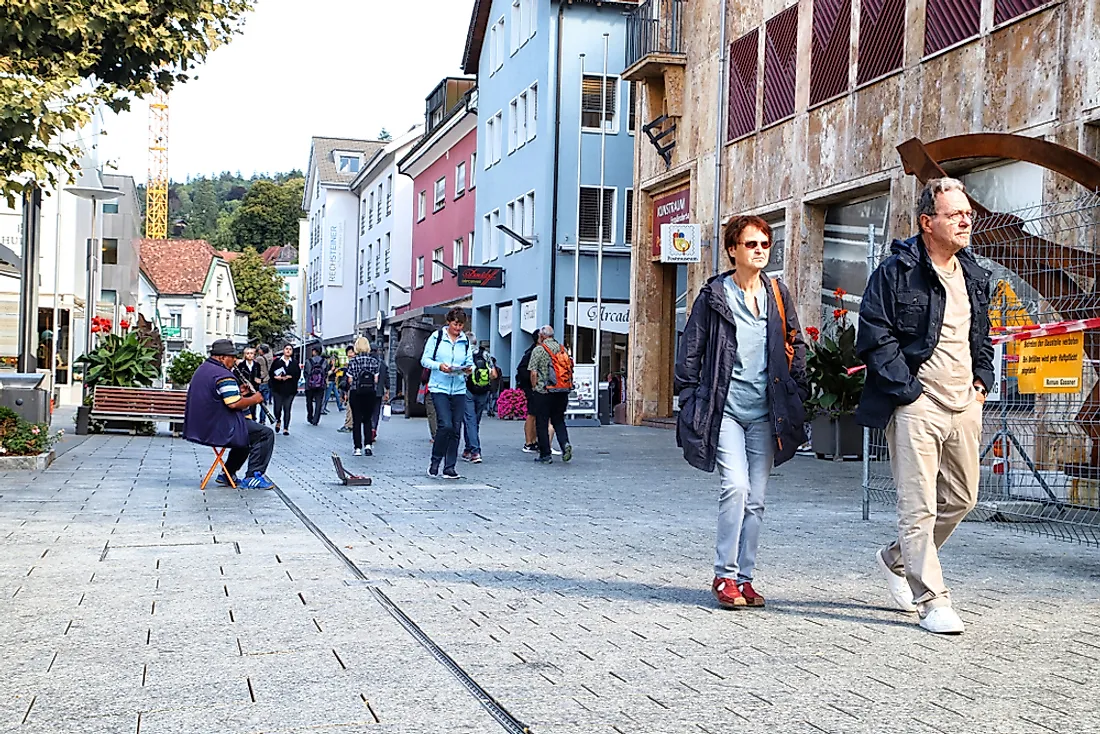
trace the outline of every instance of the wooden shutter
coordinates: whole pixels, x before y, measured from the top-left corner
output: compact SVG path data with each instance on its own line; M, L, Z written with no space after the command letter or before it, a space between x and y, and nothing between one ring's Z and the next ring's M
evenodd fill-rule
M794 5L769 19L765 25L764 74L763 97L763 124L767 125L794 114L795 102L795 94L798 6Z
M810 104L814 105L843 93L848 88L851 17L851 0L814 0L813 6Z
M733 42L730 49L728 134L728 140L739 138L753 131L756 127L756 114L758 51L758 29L754 29Z
M600 128L601 113L605 114L607 123L614 124L618 78L608 76L606 83L606 97L603 96L604 82L603 77L599 75L585 75L582 84L582 123L584 127L593 128ZM603 98L603 105L601 108L601 98Z
M861 4L857 78L857 83L862 84L901 68L903 57L905 6L905 0L863 0Z
M994 24L999 25L1041 6L1048 4L1052 0L995 0Z
M924 54L929 55L967 39L976 36L980 29L981 0L927 0Z

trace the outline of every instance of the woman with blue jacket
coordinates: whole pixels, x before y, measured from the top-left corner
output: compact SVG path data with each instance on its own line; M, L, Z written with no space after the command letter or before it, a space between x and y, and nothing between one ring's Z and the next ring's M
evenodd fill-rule
M460 479L456 469L461 428L465 413L466 395L467 391L466 376L473 371L473 351L464 329L467 322L467 316L462 308L457 307L450 310L446 316L446 325L427 338L421 362L422 366L431 372L428 389L437 417L437 431L432 448L432 456L428 474L433 477L440 477L440 465L443 465L442 477L449 479Z

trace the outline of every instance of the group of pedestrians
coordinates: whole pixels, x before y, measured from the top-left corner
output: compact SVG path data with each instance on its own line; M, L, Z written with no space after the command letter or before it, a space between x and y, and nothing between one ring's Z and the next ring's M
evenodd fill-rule
M856 350L866 365L866 380L856 417L864 426L885 429L897 491L898 539L874 555L892 606L903 612L917 612L920 627L937 634L957 634L965 631L943 578L938 551L977 501L982 405L993 378L989 312L990 273L979 265L969 249L973 211L961 181L946 178L929 181L920 194L916 214L920 232L909 240L893 242L892 254L872 273L861 302ZM803 402L808 396L804 344L794 304L784 283L765 275L772 244L772 229L759 217L735 217L725 229L724 247L733 269L710 279L694 303L682 337L674 375L680 406L676 439L690 465L709 472L719 470L720 486L712 591L719 605L729 609L764 608L766 600L753 586L769 472L792 457L805 438Z

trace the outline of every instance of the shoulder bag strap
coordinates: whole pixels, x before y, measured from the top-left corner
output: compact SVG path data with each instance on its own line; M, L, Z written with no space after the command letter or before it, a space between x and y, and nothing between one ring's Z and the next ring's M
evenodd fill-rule
M784 300L780 291L778 280L773 277L770 281L771 287L781 323L781 327L784 338L784 345L788 366L788 371L790 370L793 362L794 351L793 340L794 335L792 330L788 330Z

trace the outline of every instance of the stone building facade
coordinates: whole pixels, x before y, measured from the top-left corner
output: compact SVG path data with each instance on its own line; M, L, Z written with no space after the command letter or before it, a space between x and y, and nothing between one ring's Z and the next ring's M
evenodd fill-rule
M655 134L675 128L657 142L669 148L663 157L645 136L638 136L635 154L636 203L632 289L629 407L634 424L673 415L672 371L679 328L703 282L729 264L714 257L716 180L720 181L719 222L739 214L759 214L776 228L772 273L781 273L797 300L803 325L819 325L835 286L850 291L843 305L855 311L866 279L869 251L883 251L890 238L912 235L918 182L904 171L896 146L914 137L926 142L977 132L1001 132L1045 139L1096 157L1100 149L1100 0L960 0L771 0L717 3L647 0L635 11L626 78L639 84L637 118ZM1072 195L1077 185L1033 164L987 159L956 161L945 169L964 178L976 198L993 210L1007 211ZM703 225L702 262L679 266L660 263L653 254L662 204L687 198L687 221Z

